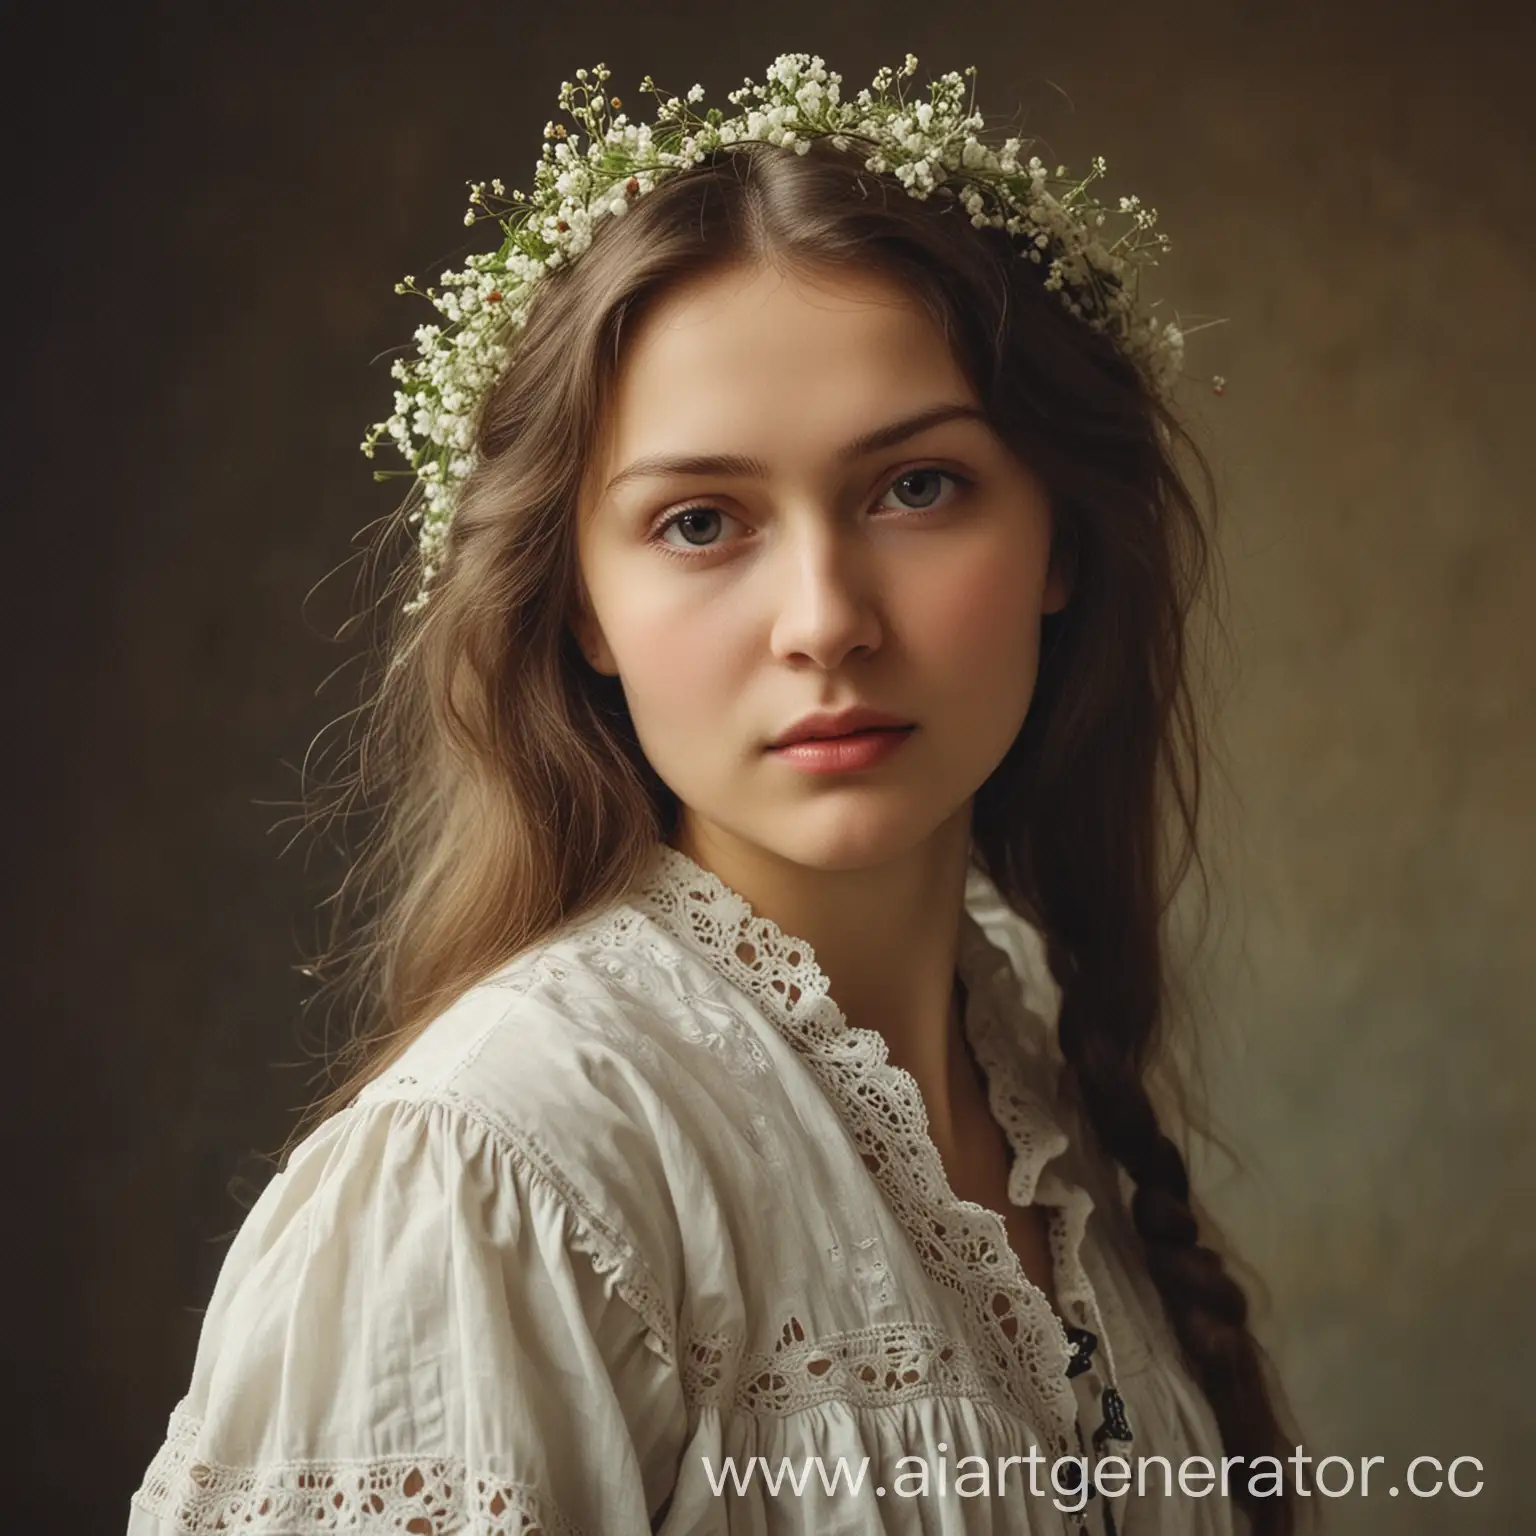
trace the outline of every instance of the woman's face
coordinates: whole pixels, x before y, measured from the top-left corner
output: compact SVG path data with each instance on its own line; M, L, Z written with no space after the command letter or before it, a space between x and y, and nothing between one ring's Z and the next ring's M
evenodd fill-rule
M937 326L894 281L876 273L794 276L756 265L714 272L679 287L626 331L622 367L580 503L579 556L587 607L575 624L589 662L620 680L643 752L683 806L682 843L730 838L802 865L836 870L869 867L912 850L962 813L1020 730L1035 683L1041 614L1063 607L1067 592L1050 567L1050 511L1044 487L980 418L978 402ZM900 747L873 767L831 774L806 773L768 745L806 713L863 705L916 724Z

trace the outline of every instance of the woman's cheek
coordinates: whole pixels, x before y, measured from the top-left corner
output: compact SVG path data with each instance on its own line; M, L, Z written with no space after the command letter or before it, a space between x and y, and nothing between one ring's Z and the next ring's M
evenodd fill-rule
M697 611L654 620L629 631L622 655L631 710L639 727L641 720L666 727L670 735L688 736L720 729L723 707L739 689L733 688L729 674L733 646L724 625Z
M934 570L914 595L921 631L936 650L956 665L985 671L988 658L1016 658L1030 637L1038 637L1041 578L1032 559L1016 548L978 550L946 571Z

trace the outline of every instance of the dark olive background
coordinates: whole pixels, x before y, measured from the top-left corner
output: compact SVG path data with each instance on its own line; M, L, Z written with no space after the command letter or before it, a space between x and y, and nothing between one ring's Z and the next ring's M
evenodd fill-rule
M853 89L910 48L932 69L981 65L981 105L999 117L1025 106L1053 161L1108 157L1111 188L1156 205L1175 246L1149 293L1228 324L1191 336L1186 404L1219 468L1235 659L1222 721L1231 770L1213 802L1211 855L1226 914L1205 963L1214 1100L1247 1171L1210 1185L1217 1208L1271 1285L1265 1332L1285 1368L1314 1453L1479 1455L1489 1468L1480 1498L1339 1500L1326 1511L1339 1532L1510 1532L1536 1515L1522 1479L1532 1437L1532 1043L1536 551L1530 461L1535 25L1516 5L1021 4L531 5L274 4L3 8L10 320L21 336L7 373L11 825L8 1026L26 1069L5 1116L14 1304L9 1311L7 1530L114 1532L188 1375L200 1317L227 1241L307 1091L301 975L336 855L288 847L299 766L314 736L354 702L350 647L327 640L351 608L357 531L392 506L354 446L391 397L383 353L429 316L391 286L461 252L466 179L527 180L560 78L604 57L622 96L648 71L679 91L699 79L715 98L787 48L822 52Z

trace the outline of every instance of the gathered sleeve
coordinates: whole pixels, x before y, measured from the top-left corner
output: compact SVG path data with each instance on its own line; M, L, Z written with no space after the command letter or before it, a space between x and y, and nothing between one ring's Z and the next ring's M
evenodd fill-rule
M130 1506L129 1536L199 1536L236 1530L255 1536L331 1530L428 1536L645 1531L671 1491L685 1436L686 1413L664 1310L633 1248L576 1204L547 1171L468 1107L439 1099L359 1100L313 1132L254 1204L226 1256L202 1327L190 1387L171 1415L167 1435Z

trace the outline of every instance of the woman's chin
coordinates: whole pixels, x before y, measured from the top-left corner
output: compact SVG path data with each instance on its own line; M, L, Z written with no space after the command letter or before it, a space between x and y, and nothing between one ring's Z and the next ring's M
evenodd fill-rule
M921 819L890 805L826 804L812 807L800 806L764 830L762 844L780 857L803 866L829 872L844 872L875 868L903 857L936 833L930 817Z

